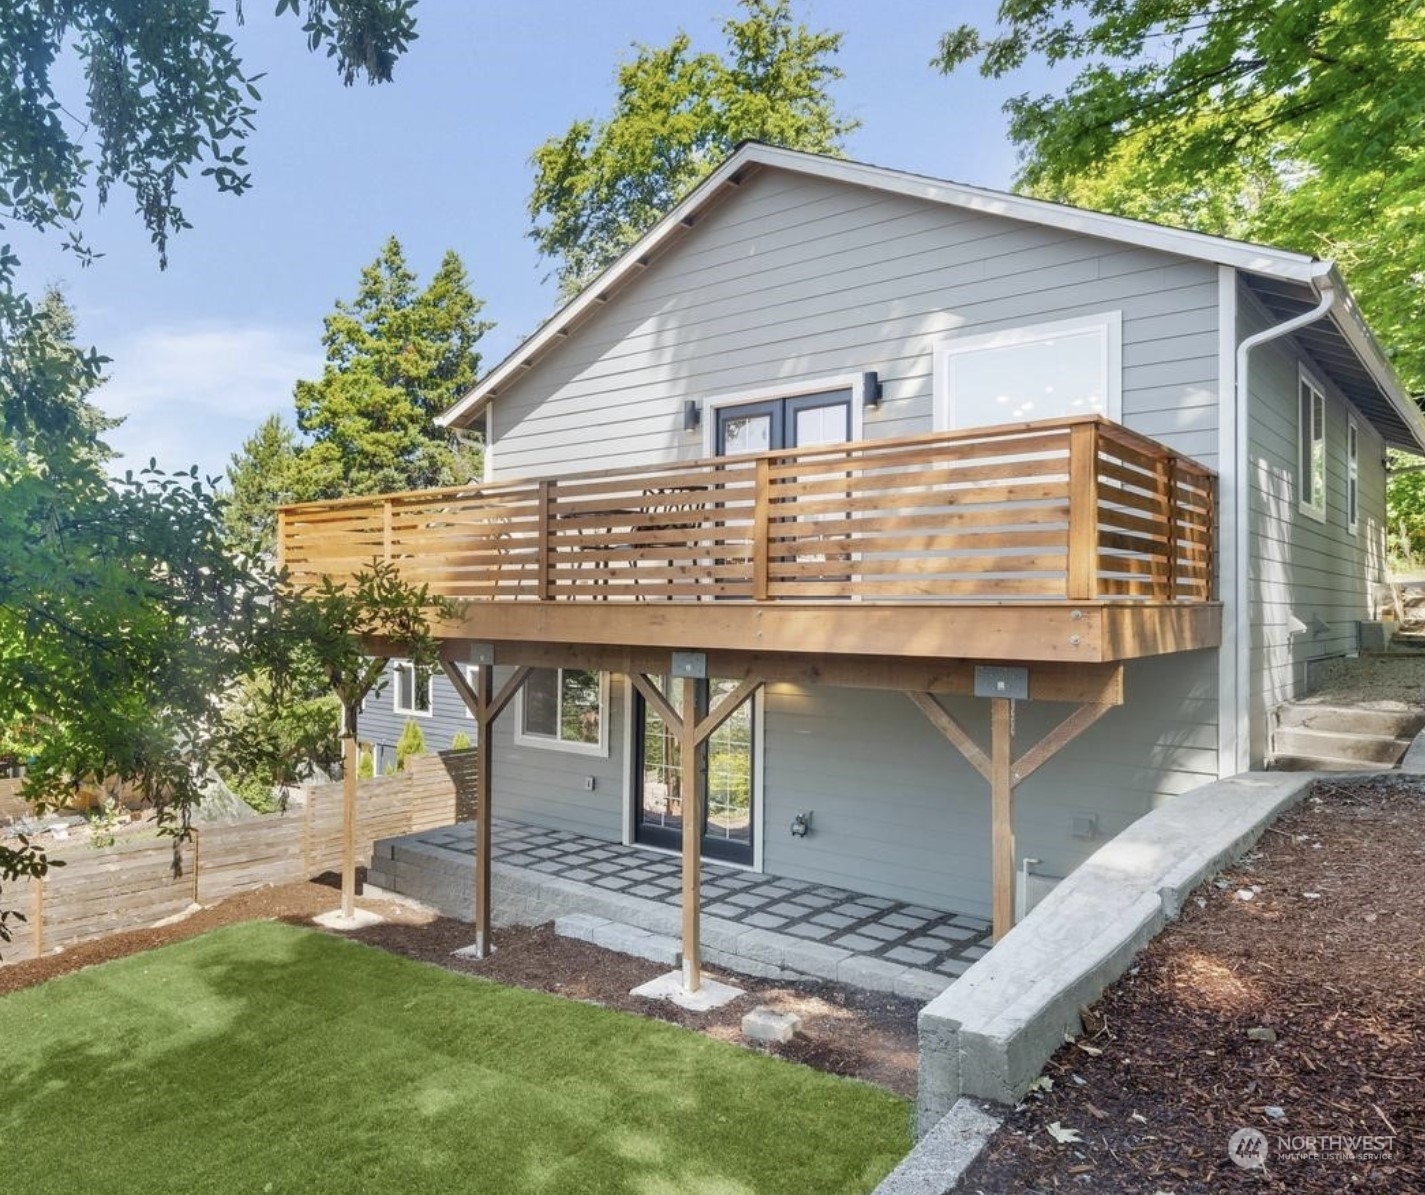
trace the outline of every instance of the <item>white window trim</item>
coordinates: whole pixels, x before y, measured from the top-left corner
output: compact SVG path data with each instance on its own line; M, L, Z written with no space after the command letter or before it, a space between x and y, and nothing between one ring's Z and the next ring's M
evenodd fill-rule
M957 430L953 395L949 380L948 359L956 354L993 348L1006 348L1089 331L1100 332L1102 336L1100 358L1106 382L1106 418L1121 423L1122 411L1122 312L1117 309L1074 318L1019 326L986 333L951 337L935 343L933 354L933 426L936 431Z
M713 859L717 866L759 873L764 872L764 851L766 816L764 785L766 747L764 694L767 686L760 686L752 696L754 748L753 755L753 861L749 864ZM623 805L623 844L663 854L678 855L680 850L654 846L636 841L635 808L637 753L635 749L635 690L632 683L625 682L623 743L625 759Z
M1296 402L1298 429L1298 462L1297 485L1299 511L1315 521L1323 524L1327 522L1327 492L1329 469L1329 440L1327 424L1327 408L1325 387L1305 366L1299 364ZM1314 411L1319 400L1321 415L1322 470L1318 495L1319 503L1305 501L1303 480L1308 476L1310 446L1307 438L1313 429L1302 426L1301 407L1301 388L1305 384L1313 393L1311 424L1314 424Z
M1360 517L1359 464L1360 430L1359 425L1354 415L1348 415L1347 423L1348 427L1346 448L1347 466L1347 484L1346 499L1347 529L1352 536L1359 533Z
M524 728L524 684L519 687L514 700L514 743L518 745L585 755L608 757L609 676L608 672L599 672L599 741L595 743L571 742L554 737L525 733ZM582 669L569 669L557 668L552 670L559 674L557 686L562 698L562 672L567 671L587 671Z
M849 442L863 440L865 397L864 373L855 373L816 378L709 396L703 399L701 422L703 433L703 454L707 457L716 456L716 439L717 413L719 409L811 394L844 390L850 390Z
M402 668L412 668L412 686L413 692L416 675L415 666L410 660L398 660L391 661L393 705L393 712L398 715L421 718L430 718L434 716L435 701L434 703L434 669L430 670L427 679L427 690L428 708L424 710L402 708L400 704L401 684L394 674Z
M467 664L462 667L464 679L471 689L478 693L478 676L480 665L474 664ZM459 703L464 707L465 717L471 720L475 720L475 714L463 700Z

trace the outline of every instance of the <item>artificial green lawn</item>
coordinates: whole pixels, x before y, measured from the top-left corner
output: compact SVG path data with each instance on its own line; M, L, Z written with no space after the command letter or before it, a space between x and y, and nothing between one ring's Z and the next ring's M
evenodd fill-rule
M843 1080L655 1022L576 1002L474 980L317 932L265 921L240 925L63 977L0 999L0 1169L7 1190L30 1193L376 1193L525 1192L723 1195L769 1192L815 1195L869 1191L909 1147L907 1103L876 1087Z

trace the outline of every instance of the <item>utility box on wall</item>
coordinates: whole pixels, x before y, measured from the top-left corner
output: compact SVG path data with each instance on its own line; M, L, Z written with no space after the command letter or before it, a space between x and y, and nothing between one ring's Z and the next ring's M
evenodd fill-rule
M1390 647L1394 624L1378 620L1361 620L1358 624L1358 646L1361 653L1382 653L1388 651Z

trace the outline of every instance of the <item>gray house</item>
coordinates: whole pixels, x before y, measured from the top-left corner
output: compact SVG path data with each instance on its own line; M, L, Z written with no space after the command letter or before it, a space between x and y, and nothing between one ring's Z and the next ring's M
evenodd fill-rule
M408 667L366 713L362 736L390 746L413 717L434 749L487 726L485 781L497 816L595 839L682 852L695 896L699 858L996 921L996 933L1107 838L1173 795L1264 762L1269 712L1301 691L1309 660L1352 652L1384 568L1385 447L1425 451L1424 426L1330 262L838 159L747 144L444 416L446 424L485 431L487 484L477 489L292 508L283 513L284 558L299 575L341 571L357 543L466 604L460 625L444 628L448 667L431 682ZM334 553L312 529L350 538Z

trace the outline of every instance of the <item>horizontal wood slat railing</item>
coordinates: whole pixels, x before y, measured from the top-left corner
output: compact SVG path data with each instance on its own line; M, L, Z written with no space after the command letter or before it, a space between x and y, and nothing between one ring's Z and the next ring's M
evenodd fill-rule
M326 574L339 581L379 558L396 563L405 579L455 599L578 601L1024 600L1211 601L1215 478L1209 470L1147 438L1096 416L671 464L665 466L289 506L278 515L281 556L293 585L314 585Z

